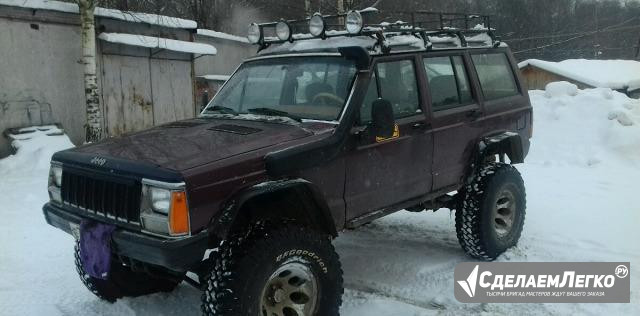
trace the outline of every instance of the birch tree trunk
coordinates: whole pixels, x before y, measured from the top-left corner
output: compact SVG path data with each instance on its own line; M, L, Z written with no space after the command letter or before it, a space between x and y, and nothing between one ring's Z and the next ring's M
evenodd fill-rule
M95 0L75 0L78 4L81 22L82 38L82 48L83 54L82 61L84 65L84 82L86 106L86 125L85 142L90 143L99 141L102 137L102 116L99 101L99 93L97 83L96 50L95 23L95 18L94 14L95 6Z
M305 0L304 4L305 6L305 13L307 17L311 17L313 13L311 9L311 0Z

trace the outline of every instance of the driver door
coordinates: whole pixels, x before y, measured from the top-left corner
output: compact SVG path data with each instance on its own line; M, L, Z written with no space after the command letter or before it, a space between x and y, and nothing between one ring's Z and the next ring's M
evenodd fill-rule
M367 218L369 214L424 195L431 190L431 166L432 136L427 127L427 120L420 102L422 93L418 84L419 73L416 69L416 60L411 56L406 57L394 57L381 59L376 63L366 97L361 106L360 116L358 124L363 127L371 124L371 105L377 98L387 99L393 106L395 122L397 126L396 133L392 138L382 140L373 135L370 127L352 135L355 146L347 155L345 198L347 210L347 220L357 227L359 219Z

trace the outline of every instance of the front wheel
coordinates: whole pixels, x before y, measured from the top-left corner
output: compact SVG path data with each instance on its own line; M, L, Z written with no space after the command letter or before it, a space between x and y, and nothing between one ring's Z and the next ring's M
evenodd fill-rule
M202 310L204 315L298 316L326 315L331 316L338 316L343 291L342 282L342 272L338 256L331 243L329 236L302 227L286 226L279 229L263 231L245 238L236 238L223 242L216 253L212 253L211 270L203 280L205 284L202 300Z
M460 244L467 254L479 260L491 261L510 248L516 245L520 237L524 225L526 206L526 197L524 183L519 172L511 165L500 163L490 163L479 171L475 178L464 189L461 203L456 212L456 232Z

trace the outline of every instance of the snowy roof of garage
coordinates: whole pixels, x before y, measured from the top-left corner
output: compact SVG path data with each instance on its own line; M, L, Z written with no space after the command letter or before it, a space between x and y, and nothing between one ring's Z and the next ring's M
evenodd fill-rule
M632 91L640 88L640 62L631 60L598 60L572 59L559 62L552 62L534 59L530 59L523 62L519 63L519 68L524 68L528 66L532 66L588 85L593 87Z
M214 55L218 52L214 46L207 44L184 41L148 36L134 34L116 33L102 33L97 37L104 41L112 43L128 45L141 47L163 49L180 52L204 55Z
M96 7L95 11L95 15L99 17L108 18L130 22L139 23L143 23L171 28L190 29L197 29L197 24L195 21L160 15L144 13L124 11L119 10ZM45 10L79 14L78 4L58 1L40 0L0 0L0 5L18 7L39 10Z
M198 76L198 78L201 78L208 81L227 81L230 77L230 75L220 75L208 74L210 75L206 75Z
M221 32L205 29L197 29L197 34L203 36L215 38L219 39L223 39L233 41L245 43L249 43L247 37L239 36Z

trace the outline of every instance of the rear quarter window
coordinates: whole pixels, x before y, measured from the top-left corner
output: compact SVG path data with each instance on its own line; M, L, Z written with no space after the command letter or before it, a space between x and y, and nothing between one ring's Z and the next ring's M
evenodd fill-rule
M480 54L472 55L472 59L479 79L485 100L493 100L512 96L520 94L516 82L510 63L505 54L501 53L492 53L490 54Z

